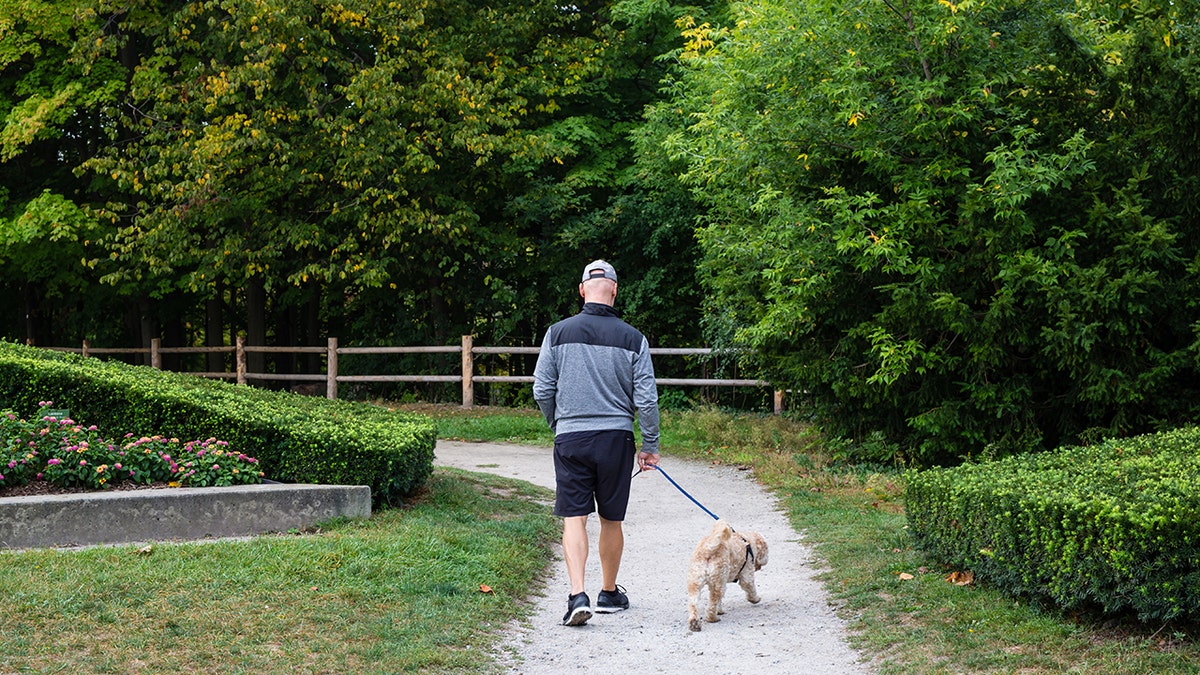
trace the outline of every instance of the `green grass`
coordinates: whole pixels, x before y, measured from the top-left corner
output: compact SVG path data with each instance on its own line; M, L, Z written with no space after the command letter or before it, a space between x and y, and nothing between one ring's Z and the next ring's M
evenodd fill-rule
M438 439L455 440L505 442L543 445L548 447L552 445L554 436L539 411L532 409L493 408L484 406L467 409L455 405L415 404L393 404L393 409L419 413L433 418L437 426Z
M527 585L552 558L548 544L559 531L547 505L551 492L522 482L451 470L438 470L408 508L379 511L370 520L337 522L309 533L196 544L155 544L147 555L134 546L0 554L0 672L112 672L310 673L479 672L492 668L487 652L497 638L494 626L528 615Z
M880 673L902 673L1200 673L1200 628L1172 623L1146 626L1122 619L1066 614L991 590L983 582L960 586L945 579L951 572L914 549L906 530L900 473L836 464L825 450L819 433L803 423L776 416L732 416L711 410L664 414L662 429L663 462L676 455L752 468L758 480L778 495L793 525L819 556L823 581L851 630L851 643L874 658ZM448 407L432 411L442 431L466 440L525 440L512 430L541 421L534 411L471 410ZM529 438L544 444L550 442L530 432Z

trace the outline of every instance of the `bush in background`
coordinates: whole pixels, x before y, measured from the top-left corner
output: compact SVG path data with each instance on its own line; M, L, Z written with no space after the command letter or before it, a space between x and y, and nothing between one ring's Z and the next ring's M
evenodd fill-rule
M366 404L321 399L236 385L143 367L109 362L0 342L0 405L33 413L46 398L71 411L71 416L85 424L101 427L112 436L195 438L219 438L242 451L255 456L267 478L284 482L369 485L376 504L394 503L423 484L432 471L435 426L427 417L390 411Z
M1098 609L1108 614L1133 610L1142 621L1200 617L1200 494L1195 490L1200 473L1200 427L1123 439L1112 439L1093 446L1063 448L1051 453L1028 454L988 463L908 473L905 504L911 530L919 546L948 565L974 570L975 578L1016 594L1044 597L1065 608Z

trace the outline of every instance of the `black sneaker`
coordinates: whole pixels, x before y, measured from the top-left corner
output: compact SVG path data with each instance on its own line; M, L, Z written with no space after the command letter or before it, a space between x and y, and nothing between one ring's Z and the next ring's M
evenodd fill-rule
M613 591L601 590L598 596L596 611L598 613L613 613L624 610L629 609L629 601L622 586L617 585Z
M568 609L563 618L563 625L570 626L579 626L585 624L592 616L592 611L590 605L590 601L586 593L581 593L569 596L568 601Z

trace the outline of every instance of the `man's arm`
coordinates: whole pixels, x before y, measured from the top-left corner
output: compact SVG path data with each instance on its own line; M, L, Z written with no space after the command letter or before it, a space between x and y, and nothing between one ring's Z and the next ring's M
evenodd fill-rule
M558 371L557 365L551 352L551 333L547 330L539 351L534 373L533 394L534 399L551 429L555 429L556 403Z
M634 403L638 411L638 419L642 437L642 453L657 455L659 451L660 418L658 404L658 395L654 371L647 341L643 338L641 348L633 361Z

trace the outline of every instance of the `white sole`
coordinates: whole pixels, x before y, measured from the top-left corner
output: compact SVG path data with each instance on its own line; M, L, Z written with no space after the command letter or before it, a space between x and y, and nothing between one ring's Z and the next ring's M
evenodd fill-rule
M626 610L628 608L616 607L598 607L593 610L597 613L604 614L614 613Z
M563 625L570 626L577 626L582 625L588 621L592 616L592 611L585 607L575 609L568 618L564 620Z

